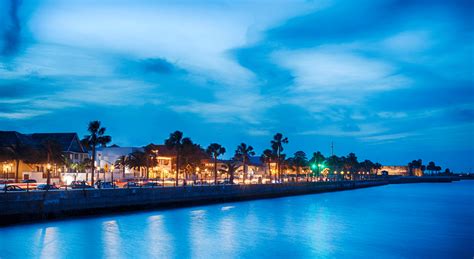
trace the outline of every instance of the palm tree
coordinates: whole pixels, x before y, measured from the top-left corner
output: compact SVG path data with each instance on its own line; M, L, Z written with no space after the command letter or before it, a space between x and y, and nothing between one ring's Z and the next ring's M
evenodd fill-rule
M408 164L409 175L414 175L415 173L414 171L420 172L421 170L421 175L422 175L424 170L427 169L428 169L423 163L421 159L417 159L419 160L414 160Z
M437 167L435 164L435 162L431 161L431 163L430 161L426 167L426 169L430 171L430 175L431 175L436 171Z
M127 155L121 155L123 156L119 156L115 162L114 165L122 170L122 177L125 178L126 167L128 166L129 162L129 156Z
M201 166L202 159L207 159L208 157L205 150L198 144L194 143L190 138L182 138L182 145L180 159L182 165L184 165L184 178L186 182L190 173L195 173L195 168Z
M372 161L368 160L364 160L363 162L359 163L358 167L363 170L363 173L372 171L372 170L375 166L375 165Z
M206 150L206 152L208 155L213 157L214 161L214 184L217 185L217 158L221 155L223 155L226 151L226 149L219 144L215 143L211 143Z
M157 162L156 157L157 159L158 146L154 144L150 144L144 147L144 152L146 156L146 166L145 164L146 170L146 179L149 179L149 168L157 165Z
M335 155L331 155L326 161L327 166L331 169L333 173L338 172L340 173L341 169L342 171L344 161L344 157L339 157Z
M249 155L250 156L256 155L255 154L253 147L244 143L241 143L237 148L235 152L235 158L242 162L243 166L244 175L243 184L245 184L245 180L247 177L247 163L249 159Z
M86 174L86 181L88 181L88 171L90 168L91 170L93 166L92 159L88 158L85 158L82 162L78 164L78 170L81 172L85 172Z
M266 168L268 168L268 173L270 177L270 182L272 179L272 174L270 166L270 164L275 156L274 155L273 151L269 149L265 149L262 154L260 158L261 162L266 165Z
M148 163L148 157L146 153L141 151L133 151L129 156L127 163L127 165L131 168L137 169L137 167L140 171L141 173L141 168L146 167Z
M15 143L6 147L5 147L1 150L0 150L2 154L5 158L5 160L14 160L15 162L15 181L19 183L19 166L21 161L30 160L33 156L33 150L31 147L24 144L19 140L17 139Z
M344 158L344 164L345 170L350 172L351 174L351 179L354 179L355 175L354 174L358 168L358 164L357 156L353 153L349 153L347 157Z
M307 166L308 162L305 152L301 151L298 151L294 153L293 162L293 164L296 168L296 181L298 181L298 175L300 174L301 168Z
M55 140L51 139L47 139L43 141L42 146L46 154L46 161L48 165L48 168L51 163L58 164L64 164L65 160L65 159L62 152L60 144ZM51 179L51 171L49 167L47 170L47 185L50 185Z
M283 136L281 133L276 133L278 134L275 134L272 141L271 140L271 145L272 149L276 155L277 161L277 166L278 176L281 180L281 171L282 151L284 150L283 145L288 143L288 138Z
M88 126L88 129L89 135L86 135L82 141L82 143L84 143L88 149L92 150L92 158L91 163L92 163L91 167L92 169L91 178L92 186L94 183L95 161L96 157L96 149L99 145L104 147L109 143L111 142L111 136L105 135L106 128L105 127L101 127L101 122L96 120L97 121L91 121Z
M178 186L178 178L180 162L180 157L183 146L183 133L180 131L176 131L172 133L171 133L168 139L165 140L165 144L169 149L173 149L176 150L176 161L175 186Z
M381 164L377 162L377 163L374 164L373 168L375 171L375 175L377 175L379 170L383 167L382 166Z
M224 166L226 171L229 176L229 180L231 184L234 184L234 178L235 172L237 172L238 167L239 169L240 163L234 158L232 158L232 159L224 161Z

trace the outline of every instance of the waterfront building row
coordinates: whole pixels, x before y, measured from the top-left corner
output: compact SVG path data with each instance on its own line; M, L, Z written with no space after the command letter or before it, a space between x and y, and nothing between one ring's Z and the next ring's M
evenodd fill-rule
M33 179L39 182L46 182L47 173L49 172L51 181L59 184L79 180L89 181L90 179L92 153L84 147L76 133L42 133L24 134L14 131L0 131L0 179L7 180L20 180ZM136 152L144 151L145 147L120 147L116 145L97 148L94 166L97 179L108 181L115 179L128 179L147 178L173 181L176 174L176 152L163 145L150 144L153 154L153 160L152 166L121 166L116 164L118 160ZM242 182L245 176L246 182L263 183L277 180L277 163L263 163L259 156L251 156L246 164L246 175L242 163L234 163L233 174L236 182ZM214 160L208 156L201 158L200 162L191 167L187 165L180 167L179 178L194 182L199 181L213 182L214 176ZM284 178L288 181L297 178L317 177L326 179L333 178L339 179L354 177L345 172L332 172L327 168L321 168L316 176L310 167L303 167L299 169L285 166L280 170L281 175L280 179ZM409 169L405 166L384 166L379 172L359 172L355 173L363 176L372 173L392 175L407 175ZM44 155L47 141L52 141L57 144L64 160L60 162ZM230 160L217 160L218 180L222 181L230 178L229 166ZM40 153L27 158L17 157L5 153L7 149L15 149L19 153L24 152L29 148Z

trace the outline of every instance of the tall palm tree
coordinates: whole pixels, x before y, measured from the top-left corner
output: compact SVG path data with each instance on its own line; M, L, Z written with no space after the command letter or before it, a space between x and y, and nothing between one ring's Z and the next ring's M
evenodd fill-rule
M272 175L270 165L275 156L274 155L273 151L269 149L265 149L262 154L260 158L261 162L266 165L266 168L268 168L268 173L270 178L270 182L272 179Z
M245 180L247 177L247 163L250 157L255 155L254 148L251 146L244 143L241 143L237 148L235 152L235 158L242 162L243 166L244 175L243 184L245 184Z
M226 151L226 149L219 144L217 143L212 143L207 147L206 152L208 155L213 157L214 161L214 184L217 185L217 158L221 155L223 155Z
M96 149L99 145L104 147L111 142L111 136L105 134L106 128L101 126L101 122L96 120L97 121L91 121L88 125L88 129L89 135L86 135L82 141L81 141L86 147L92 151L91 170L92 168L91 176L91 180L93 186L94 183L95 164L96 154Z
M276 155L277 161L277 166L278 176L281 180L281 169L282 155L283 149L284 151L283 144L288 144L288 138L283 136L281 133L276 133L278 134L275 134L272 141L271 140L271 145L272 149Z
M183 133L180 131L174 131L176 132L171 133L168 139L165 140L165 145L170 149L174 149L176 152L176 161L175 186L178 186L178 178L180 166L180 157L183 146Z
M128 166L129 162L129 156L127 155L121 155L123 156L119 156L115 162L114 165L122 170L122 177L125 178L126 167Z

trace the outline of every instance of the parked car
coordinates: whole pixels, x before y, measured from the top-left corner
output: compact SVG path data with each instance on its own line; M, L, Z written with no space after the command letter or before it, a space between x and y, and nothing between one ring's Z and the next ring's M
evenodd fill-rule
M20 187L16 185L8 184L2 184L4 185L0 185L0 191L26 191Z
M89 185L84 181L72 181L70 185L70 188L75 189L92 189L93 187Z
M122 186L122 188L137 188L141 187L137 182L129 181L130 182L125 182Z
M141 185L144 187L155 187L162 186L160 183L154 182L147 182Z
M219 184L229 185L230 184L235 184L233 183L228 179L224 179L223 181L219 182Z
M34 179L26 179L21 181L23 182L21 183L36 183L38 182Z
M36 187L36 189L41 190L55 190L59 189L56 185L46 184L38 184Z
M100 189L113 189L115 186L116 185L111 182L107 182L100 181L96 182L95 187L95 188Z

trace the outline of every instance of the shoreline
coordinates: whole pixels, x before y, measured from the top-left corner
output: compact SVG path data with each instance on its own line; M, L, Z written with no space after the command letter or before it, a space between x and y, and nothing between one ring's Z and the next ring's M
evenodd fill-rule
M195 206L200 205L273 198L329 192L341 191L380 186L391 184L420 183L448 183L456 179L449 177L419 177L415 178L401 178L359 181L317 182L301 182L278 184L232 185L204 186L170 187L118 189L88 189L51 191L45 192L16 192L0 194L0 226L4 226L45 221L52 219L60 219L127 212Z

